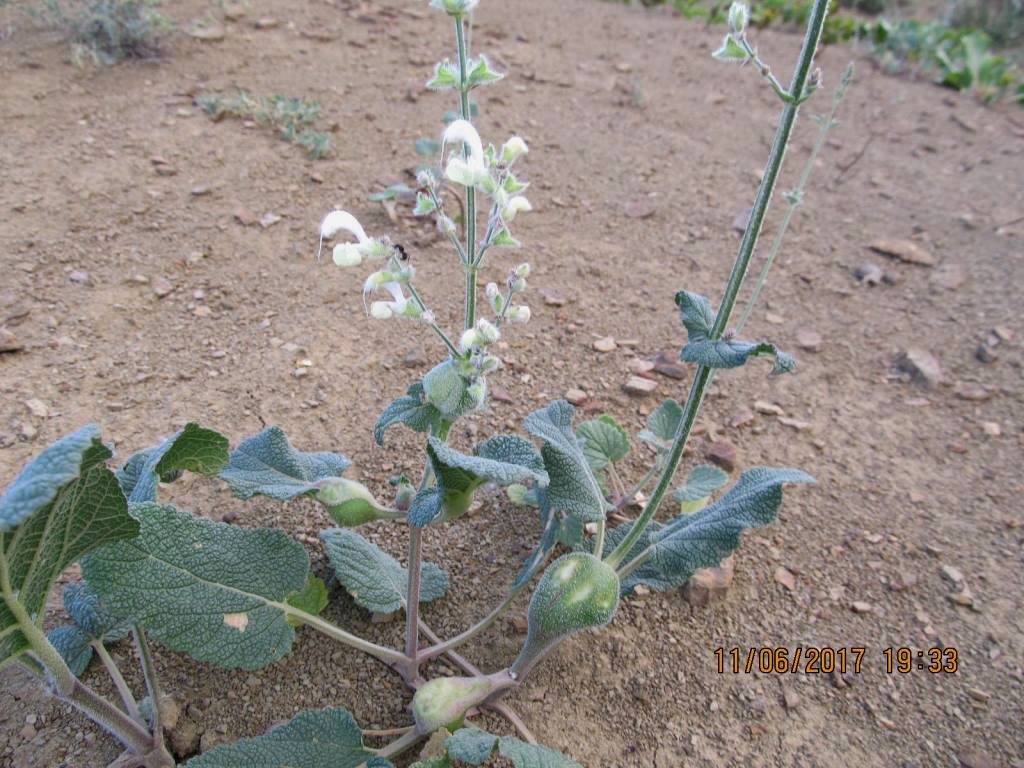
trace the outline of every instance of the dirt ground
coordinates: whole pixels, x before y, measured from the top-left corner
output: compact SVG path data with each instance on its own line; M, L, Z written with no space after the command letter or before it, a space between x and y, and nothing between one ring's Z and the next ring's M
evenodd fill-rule
M820 58L830 87L853 57L859 73L749 332L798 353L798 373L771 379L761 364L718 376L688 462L699 462L713 436L737 447L739 468L761 464L801 467L819 483L789 491L778 523L745 536L728 596L707 608L692 608L679 593L645 595L626 603L611 627L562 646L512 700L539 739L589 766L1023 766L1024 757L1024 534L1020 507L1022 438L1020 290L1024 280L1024 113L1009 105L989 108L929 84L887 77L850 47L831 47ZM416 164L412 142L435 131L450 99L421 89L432 63L452 50L449 25L423 2L252 0L219 42L174 36L162 61L80 70L67 63L67 46L8 11L14 33L0 43L0 264L0 320L26 347L0 357L0 483L50 440L95 420L123 457L194 419L239 440L269 424L281 425L301 450L341 450L376 491L395 471L419 472L419 438L396 428L380 450L369 434L378 412L442 353L426 329L365 319L360 298L362 274L314 262L318 221L336 205L411 247L423 293L449 329L459 323L461 279L449 250L403 220L396 226L365 196ZM622 392L629 358L676 354L684 339L671 297L681 287L719 297L739 240L732 224L752 199L777 116L777 100L755 75L710 60L721 32L668 14L587 0L483 0L473 43L511 73L505 84L480 93L484 141L522 133L533 148L523 168L535 209L516 229L526 248L494 259L481 284L522 259L533 263L533 322L507 335L506 368L495 380L508 396L461 425L454 442L518 428L524 415L575 386L592 394L588 410L609 412L635 431L663 397L684 398L688 382L659 376L657 394L636 400ZM304 629L290 657L255 674L223 671L160 649L157 666L205 746L256 734L304 709L341 704L369 729L407 724L409 697L389 670ZM471 516L426 534L426 553L452 573L451 594L424 614L443 636L465 628L497 601L539 532L535 517L494 494ZM118 754L112 741L13 669L0 674L0 767L102 767ZM209 120L192 102L200 92L235 88L319 99L336 149L319 163L262 129ZM180 504L214 518L237 511L240 526L282 526L308 543L318 574L327 575L317 534L329 521L313 502L241 504L218 482L189 478L167 489ZM714 648L866 646L859 675L718 674ZM961 664L956 674L886 674L882 649L955 647ZM512 620L525 615L525 598L466 655L488 671L509 663L523 639ZM400 622L375 623L336 587L327 616L377 640L399 643ZM765 30L756 41L777 72L789 72L800 42L795 35ZM895 363L911 347L934 355L942 369L937 387L909 380ZM879 239L915 240L938 264L930 267L890 259L867 248ZM802 120L785 176L790 184L811 147L815 125ZM200 0L182 0L163 9L178 23L222 11ZM403 530L380 527L369 534L397 556L404 552ZM592 341L606 335L640 343L599 354ZM638 480L648 455L635 444L627 474ZM865 263L883 270L880 284L855 276ZM253 222L269 212L281 218L267 228ZM113 652L131 667L128 643ZM95 667L88 681L110 690ZM312 361L297 378L296 359ZM826 109L823 94L807 110Z

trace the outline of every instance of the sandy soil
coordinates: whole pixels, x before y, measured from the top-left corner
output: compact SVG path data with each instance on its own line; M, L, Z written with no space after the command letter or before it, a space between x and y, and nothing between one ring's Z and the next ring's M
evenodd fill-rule
M1024 766L1024 588L1019 466L1022 442L1020 285L1024 284L1024 119L1014 107L983 108L968 97L882 75L864 58L856 81L750 330L799 353L797 375L769 380L760 364L718 377L689 460L699 461L712 435L737 447L740 467L765 464L801 466L820 483L788 494L779 523L745 537L727 598L695 610L677 592L629 601L610 628L564 645L513 700L539 738L590 766ZM433 133L449 101L420 89L432 62L450 51L448 26L423 3L254 1L218 42L174 37L163 61L87 71L69 66L65 45L23 24L1 44L0 320L27 348L0 358L0 480L6 482L41 446L85 422L98 420L123 457L195 419L238 440L274 422L302 449L342 450L374 489L396 471L418 472L418 438L396 430L383 451L369 434L376 415L441 353L425 332L363 317L359 276L313 261L318 219L335 205L355 211L369 228L411 245L426 296L450 328L458 323L457 269L444 247L403 222L395 227L366 195L414 165L413 139ZM752 73L715 64L708 55L720 33L669 15L586 0L484 0L474 43L512 73L503 87L481 93L484 140L522 133L533 147L525 169L536 211L517 228L527 248L495 260L483 283L525 257L536 266L531 288L561 292L561 307L533 295L534 322L509 336L500 384L510 396L464 424L454 441L516 428L525 414L575 386L592 393L592 406L637 430L662 397L684 398L687 382L659 376L656 396L637 400L621 392L629 357L676 353L683 340L671 296L682 287L718 296L738 243L732 222L751 200L777 115L777 102ZM208 667L161 649L157 664L205 745L255 734L305 708L343 704L368 728L405 724L408 696L386 668L304 631L289 659L251 676ZM425 616L442 635L458 632L496 601L538 533L533 517L492 495L474 515L425 536L428 556L452 571L453 592ZM103 766L118 753L112 741L11 670L0 675L0 766ZM192 103L197 93L235 87L321 100L337 152L319 163L261 129L208 120ZM216 482L188 478L168 490L179 503L214 518L237 511L241 526L280 525L308 542L318 572L327 575L316 533L329 522L313 503L242 505ZM866 646L862 672L843 681L827 675L718 674L715 647ZM882 648L955 646L961 663L957 674L885 674ZM525 600L466 654L488 670L509 662L522 640L512 619L525 614ZM399 642L399 623L376 624L336 588L328 616L382 641ZM930 389L901 376L894 363L908 347L930 352L942 367L942 382ZM867 250L881 238L914 240L939 262L935 268L903 263ZM790 34L763 32L757 43L780 72L788 71L800 41ZM815 125L802 121L786 174L790 184L811 146ZM839 46L820 57L830 86L856 51ZM178 23L220 10L196 0L166 8ZM944 567L960 570L974 606L958 605ZM370 535L398 556L404 549L402 530L379 528ZM640 344L601 355L591 344L605 334ZM887 279L866 287L854 275L865 262L879 266ZM800 429L752 409L758 400L776 404ZM627 474L639 479L645 455L635 447ZM268 213L282 217L268 228L239 221ZM313 361L304 378L294 376L296 357ZM795 576L790 590L775 579L780 567ZM161 278L174 286L164 299L152 290ZM35 397L47 407L44 418L24 405ZM257 30L252 22L266 16L281 23Z

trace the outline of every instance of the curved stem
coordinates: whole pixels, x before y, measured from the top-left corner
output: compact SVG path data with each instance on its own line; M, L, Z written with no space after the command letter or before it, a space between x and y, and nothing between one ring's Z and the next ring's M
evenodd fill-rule
M725 332L755 249L769 204L774 191L803 96L828 10L829 0L815 0L790 89L793 99L785 104L775 136L765 172L757 192L749 223L745 231L710 335L712 339L720 339ZM652 519L674 476L705 394L714 372L711 368L699 366L690 390L684 410L664 469L650 500L628 534L606 560L613 567L617 568L639 540Z
M788 206L782 221L779 226L770 250L742 315L736 327L736 332L740 333L748 322L754 307L767 280L768 275L781 248L790 223L798 208L802 205L807 184L818 157L826 142L828 134L836 124L835 116L853 76L853 65L851 62L833 96L832 107L828 115L820 118L821 122L818 136L801 174L798 185L787 198Z
M125 710L136 722L145 727L146 724L139 711L137 702L120 670L102 642L98 640L92 643L92 647L106 669L113 682L124 705Z
M399 754L409 749L423 737L414 730L412 730L381 749L375 751L377 756L383 758L389 758Z
M144 630L139 624L132 627L133 635L139 655L146 686L150 698L152 713L152 732L156 740L162 743L163 737L162 708L162 694L151 650Z
M154 745L154 739L146 730L118 708L76 678L71 689L67 694L57 693L58 698L71 704L92 720L103 727L134 752L141 755L149 754Z
M402 652L376 644L358 637L317 616L313 615L287 604L275 604L288 615L302 624L310 627L344 644L368 654L383 662L390 664L400 664L406 662L406 656Z
M515 728L522 738L530 744L535 745L538 743L536 739L519 715L506 704L502 702L484 705L485 707L504 717Z
M419 674L419 606L421 571L422 530L417 526L409 525L409 552L407 568L408 572L408 593L406 605L406 624L405 655L409 661L407 679L415 680Z
M432 659L468 641L492 625L517 597L525 586L525 584L510 592L501 603L496 606L487 616L460 634L443 642L439 642L422 652L421 657L423 661Z

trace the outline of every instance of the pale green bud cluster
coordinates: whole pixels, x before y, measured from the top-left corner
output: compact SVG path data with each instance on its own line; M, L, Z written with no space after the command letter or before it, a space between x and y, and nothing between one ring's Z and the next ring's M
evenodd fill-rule
M430 7L436 8L445 12L452 16L463 16L473 11L479 3L479 0L431 0Z

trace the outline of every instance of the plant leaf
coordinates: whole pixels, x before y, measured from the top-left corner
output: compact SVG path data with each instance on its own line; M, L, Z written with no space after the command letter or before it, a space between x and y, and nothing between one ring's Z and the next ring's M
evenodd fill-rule
M466 763L471 766L480 766L487 762L497 746L498 754L510 761L515 768L583 768L578 763L558 751L539 745L531 745L517 738L506 736L498 737L473 727L466 727L458 730L444 742L449 758Z
M241 740L234 744L218 747L188 761L187 768L358 768L365 765L379 767L391 764L386 761L376 762L373 753L364 748L362 732L352 715L346 709L333 707L320 710L301 712L285 725L275 728L260 736Z
M426 400L422 383L418 382L409 387L406 395L393 401L380 416L374 428L374 436L377 444L383 446L385 432L392 425L402 423L417 433L437 432L445 420L441 412Z
M228 463L228 440L218 432L203 428L194 423L189 423L178 433L160 444L133 455L117 472L117 477L130 502L137 503L156 500L158 482L173 482L184 469L208 476L218 474Z
M244 441L231 453L229 465L219 474L238 498L248 499L258 494L280 500L286 500L316 492L319 481L340 476L352 463L341 454L325 452L300 452L292 446L280 427L270 427Z
M574 409L567 401L559 400L544 408L529 414L525 421L526 431L546 442L541 451L545 468L549 475L548 497L553 508L571 513L584 522L603 520L606 512L609 507L571 426Z
M75 677L81 677L87 668L93 656L94 651L89 637L76 626L68 624L57 627L46 634L47 639L60 654Z
M287 596L285 600L287 604L309 614L317 616L325 609L328 603L328 592L325 583L317 577L310 574L304 588ZM299 626L300 622L295 617L289 617L289 622L294 626Z
M612 416L605 414L596 419L581 423L576 430L578 436L584 441L583 450L592 470L598 471L621 460L628 454L630 447L628 433Z
M580 764L560 752L541 745L532 745L513 737L503 736L498 739L498 753L510 761L515 768L583 768Z
M354 531L347 529L333 528L321 533L320 538L324 541L329 559L339 580L357 603L368 610L380 613L391 613L405 606L408 589L408 571L393 557ZM430 602L443 596L448 589L448 574L431 563L422 563L420 602Z
M687 362L695 363L713 368L734 368L745 364L749 358L757 356L772 356L775 360L772 373L776 375L794 371L797 361L790 355L777 349L775 345L767 342L755 343L734 339L705 339L688 343L682 350L681 359Z
M477 446L471 455L461 453L435 437L428 438L427 452L437 480L437 487L419 492L414 500L408 516L409 524L422 527L436 521L446 512L445 519L452 519L468 510L474 489L487 482L494 482L502 486L528 482L543 486L547 485L548 479L541 457L530 442L517 436L499 435Z
M290 651L295 631L287 620L285 598L307 587L310 559L302 546L279 529L244 529L194 516L171 507L148 503L131 507L142 526L138 538L106 547L85 560L82 568L89 585L109 608L144 625L156 639L173 650L186 652L197 659L230 668L256 669L280 659Z
M702 464L694 467L688 475L684 486L680 487L675 493L675 500L682 502L691 502L708 497L720 489L728 482L729 476L726 472L718 467L707 464Z
M475 766L483 765L491 757L497 743L497 737L485 731L472 727L465 727L457 730L445 740L445 746L449 758Z
M670 449L680 422L683 416L683 410L679 403L672 399L667 399L648 417L646 429L637 434L638 439L645 441L654 446L660 451L666 451Z
M713 309L709 300L705 296L687 291L678 291L675 296L675 301L680 311L681 320L687 331L689 340L693 342L709 338L716 318L716 314Z
M716 566L738 547L741 533L747 528L762 527L774 520L782 501L784 484L815 482L811 476L799 470L759 467L745 471L735 485L718 501L691 515L679 516L654 532L645 531L645 538L653 547L650 557L644 565L630 575L630 589L637 583L643 583L657 590L664 590L683 585L697 569ZM636 550L630 556L640 552Z
M6 572L11 596L0 603L0 667L29 647L14 611L23 609L30 620L41 625L46 600L57 577L69 565L85 555L110 543L133 537L138 533L139 523L129 514L127 503L115 476L103 463L112 455L100 440L97 427L89 426L69 435L51 445L25 467L0 498L0 563Z
M108 644L117 642L125 638L131 630L131 621L123 616L116 614L103 605L98 596L85 582L66 585L63 592L63 603L65 612L70 616L74 623L88 638Z

